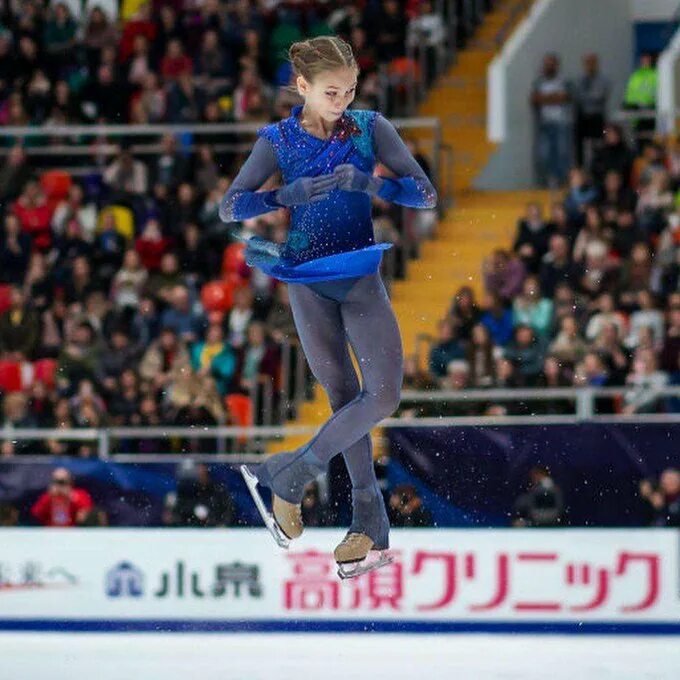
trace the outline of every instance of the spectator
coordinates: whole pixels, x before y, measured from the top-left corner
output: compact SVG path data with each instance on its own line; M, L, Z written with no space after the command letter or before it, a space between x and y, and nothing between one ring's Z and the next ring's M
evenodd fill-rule
M584 160L586 143L591 145L593 141L600 138L604 127L610 88L609 80L600 74L598 55L591 53L583 56L583 74L577 82L575 89L576 119L576 144L577 163L582 164Z
M550 240L548 253L544 256L540 271L541 290L544 297L549 298L554 297L555 291L558 283L564 282L573 287L577 281L577 270L571 261L569 243L565 237L560 235L553 235Z
M595 311L588 322L585 333L586 339L591 342L595 340L599 335L603 327L607 324L614 324L617 329L619 337L624 337L626 332L627 326L626 317L619 311L616 308L614 296L610 293L603 293L597 300Z
M540 284L537 276L530 276L525 279L521 294L515 297L513 304L513 320L515 325L526 325L531 327L538 336L545 338L549 335L552 326L553 304L551 300L541 296Z
M613 323L607 321L602 327L593 345L592 349L598 352L603 358L606 364L611 383L617 385L622 385L626 378L630 362L630 358L620 339L617 326Z
M10 213L5 215L4 222L4 228L0 236L0 281L20 286L23 281L26 270L28 266L31 249L31 237L23 231L17 215Z
M269 342L264 325L257 321L252 321L248 326L246 343L240 349L238 363L238 377L240 389L248 392L255 386L260 376L265 376L269 377L275 390L278 386L280 362L278 348Z
M446 374L440 383L443 390L456 391L463 390L470 387L470 367L467 361L455 359L448 363Z
M388 512L391 526L396 527L418 527L423 528L432 526L432 520L431 513L424 507L423 502L414 486L407 484L402 484L394 488L389 498L388 507Z
M470 368L470 386L476 388L492 387L495 380L495 367L494 348L488 328L482 324L477 324L473 329L471 338L468 346L466 355L467 363Z
M124 255L122 266L115 275L112 282L111 292L112 298L117 307L122 308L129 307L135 309L139 306L140 299L146 282L148 278L148 270L142 265L140 255L136 250L128 249Z
M195 342L190 349L190 356L192 368L200 377L213 379L220 395L224 396L232 390L232 382L236 369L236 358L231 348L224 340L221 326L214 324L208 327L205 342Z
M569 83L560 76L560 63L556 54L548 54L543 58L542 73L534 82L531 93L530 102L534 109L536 120L536 171L538 183L542 186L556 187L562 185L566 179L571 156L570 126L571 122L571 101L572 97Z
M487 327L495 345L505 346L511 340L513 332L513 313L511 308L506 308L503 303L500 297L498 295L489 297L485 312L480 316L480 323Z
M657 73L652 55L648 52L643 52L640 57L639 66L630 76L627 84L624 99L624 107L634 109L652 109L656 107L657 87Z
M154 162L152 173L152 181L153 185L161 184L172 191L176 190L179 185L186 180L189 174L189 169L188 162L185 156L178 151L177 146L177 140L175 136L171 134L164 134L161 140L161 153Z
M656 410L659 400L658 390L663 389L668 384L668 375L657 369L657 361L654 351L647 349L639 349L636 354L631 371L626 380L626 384L632 388L624 394L624 402L623 413L628 415L639 413L652 413Z
M140 377L152 383L157 390L168 390L174 378L190 368L190 359L184 343L180 340L177 333L173 328L165 327L160 332L158 339L153 341L143 355L139 368Z
M504 350L504 356L512 362L517 372L518 378L527 386L532 386L536 384L542 368L545 352L545 344L537 337L529 326L516 326L512 340Z
M0 316L0 354L4 359L12 361L22 361L33 358L39 342L39 320L34 311L27 306L25 297L21 289L15 286L11 288L10 299L10 308Z
M592 175L597 185L602 186L606 175L609 171L614 171L620 174L625 184L629 182L633 161L633 153L624 140L621 127L613 123L606 123L600 145L596 147L592 163Z
M472 332L472 328L478 323L481 313L475 299L474 291L468 286L463 286L456 293L453 300L450 311L450 317L453 324L454 330L461 341L465 341L469 340Z
M60 386L66 390L70 390L72 386L84 379L94 379L99 359L100 351L92 326L87 322L81 322L74 327L69 336L59 355L57 373Z
M521 259L529 273L537 273L541 260L547 251L550 234L550 230L543 217L541 204L536 203L529 203L527 209L525 217L519 220L513 250Z
M5 395L2 405L2 429L6 436L10 434L13 429L31 428L37 425L33 415L28 412L28 401L26 395L20 392L12 392ZM40 445L26 439L4 439L0 445L0 456L5 457L40 452Z
M549 351L551 355L556 357L560 362L572 365L581 360L587 350L587 346L585 342L581 337L578 325L574 316L566 316L561 319L559 332L549 347Z
M546 468L534 467L529 471L529 488L527 492L518 497L515 503L516 518L513 522L513 526L520 527L550 527L560 525L563 521L564 508L563 495L560 488L554 481Z
M510 255L506 250L496 250L493 254L484 259L483 266L484 285L487 293L491 295L498 295L507 304L520 292L526 273L525 269L520 259Z
M667 468L660 476L658 488L654 488L653 484L648 480L641 480L640 485L640 494L647 507L647 514L649 518L649 524L657 526L680 527L680 472L673 468Z
M143 231L140 237L136 239L135 245L135 249L139 256L140 261L145 270L153 273L160 269L161 260L163 256L171 248L171 240L163 236L160 224L157 219L149 219L146 223Z
M569 219L573 222L578 222L585 211L586 206L595 202L598 197L598 193L597 189L591 182L589 178L583 170L579 167L570 169L569 176L569 187L564 201L564 205Z
M6 160L0 168L0 203L4 204L15 200L21 193L23 188L29 180L31 176L31 170L26 153L21 145L17 144L11 148L7 155Z
M441 378L445 376L447 371L447 367L451 361L465 358L465 352L461 344L455 336L453 325L449 319L443 319L438 322L438 337L436 343L431 347L428 364L430 373L437 378Z
M640 290L637 296L638 310L633 313L630 318L630 328L628 336L625 343L627 347L633 349L639 345L640 332L642 328L648 327L652 329L654 342L660 346L663 344L664 336L664 318L662 312L657 309L656 302L653 295L647 290Z
M67 527L81 524L93 506L93 500L89 493L85 490L74 486L71 474L66 468L56 468L52 474L52 479L47 491L42 494L31 508L31 514L41 525L51 527Z
M213 479L207 465L200 463L196 465L186 465L178 481L175 501L172 514L173 525L185 527L228 527L233 526L235 516L234 505L228 492L224 486Z
M186 286L178 285L173 288L170 301L171 306L166 309L161 316L161 326L168 328L172 328L175 332L184 342L189 343L195 342L202 334L204 320L202 316L193 312L189 290Z
M228 341L234 348L238 349L244 344L248 327L250 323L254 318L253 301L253 293L247 286L241 286L234 291L233 302L233 306L229 311L225 320L225 326L227 330Z
M131 196L142 196L148 191L148 172L146 166L140 161L134 158L129 148L121 145L116 158L105 170L103 176L104 181L119 199L125 201Z
M18 218L24 232L31 236L33 247L42 251L48 251L51 245L52 239L50 226L52 211L38 182L31 180L25 186L23 191L12 207L12 211Z

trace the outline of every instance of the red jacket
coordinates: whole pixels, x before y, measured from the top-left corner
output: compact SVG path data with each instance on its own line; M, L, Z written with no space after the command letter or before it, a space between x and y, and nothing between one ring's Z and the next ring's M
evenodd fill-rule
M54 495L46 492L41 495L31 509L31 514L44 526L75 526L77 513L82 510L90 510L93 506L93 502L89 493L82 489L73 488L70 496L60 495Z
M49 249L51 242L51 232L50 223L52 215L52 211L46 203L36 206L28 206L18 199L13 206L13 211L21 223L23 230L32 237L34 247L43 250Z

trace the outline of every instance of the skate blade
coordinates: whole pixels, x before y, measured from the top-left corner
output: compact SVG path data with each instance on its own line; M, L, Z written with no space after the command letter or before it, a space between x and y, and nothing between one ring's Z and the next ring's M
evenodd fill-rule
M377 558L371 557L371 553L362 561L351 563L343 563L339 564L337 574L339 578L343 580L357 577L392 563L395 558L382 551L378 553Z
M246 465L241 465L240 470L250 494L263 521L265 526L276 542L281 548L288 549L290 544L290 540L283 532L272 515L267 509L257 489L258 481L256 477L250 472Z

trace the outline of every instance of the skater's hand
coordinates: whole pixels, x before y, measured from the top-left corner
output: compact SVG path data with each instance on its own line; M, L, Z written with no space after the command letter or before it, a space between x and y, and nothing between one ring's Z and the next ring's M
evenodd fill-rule
M346 191L356 191L368 193L370 195L376 195L382 185L382 181L379 177L375 177L360 170L352 164L343 164L337 166L334 170L334 175L337 179L337 188Z
M327 198L330 191L336 188L337 184L337 178L332 174L327 174L314 177L302 177L283 187L277 191L275 197L277 202L283 206L287 206L302 205L317 202Z

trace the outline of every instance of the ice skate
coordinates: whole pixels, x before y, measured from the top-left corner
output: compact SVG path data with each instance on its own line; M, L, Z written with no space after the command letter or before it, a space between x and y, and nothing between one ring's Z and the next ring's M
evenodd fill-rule
M387 554L385 550L375 548L373 540L365 534L350 532L336 548L334 554L338 567L338 576L343 579L353 578L377 569L393 562L393 557Z
M250 471L246 465L241 465L240 470L258 511L267 529L279 546L285 549L289 548L290 540L298 537L302 534L303 528L301 510L301 506L287 501L272 493L272 511L269 512L257 488L259 480Z

